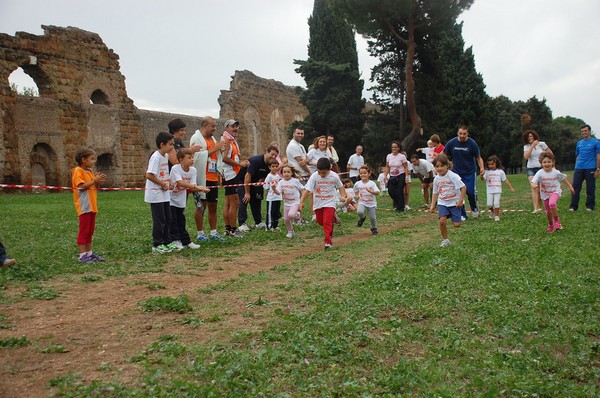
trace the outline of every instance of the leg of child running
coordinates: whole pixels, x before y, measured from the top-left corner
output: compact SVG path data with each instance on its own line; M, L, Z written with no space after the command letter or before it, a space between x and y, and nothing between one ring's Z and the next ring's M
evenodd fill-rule
M446 222L447 224L447 218L446 216L442 216L439 220L440 231L443 239L448 239L448 232Z
M285 224L288 231L293 231L292 221L291 223L291 221L292 217L295 217L295 212L293 216L291 214L290 215L290 210L291 206L284 205L284 212L283 216L284 220L284 224Z
M546 213L548 221L548 225L553 225L553 220L552 211L550 207L549 200L550 199L545 199L544 198L543 203Z
M321 221L320 226L322 224L325 237L324 238L324 244L332 244L333 228L333 222L335 210L334 208L327 207L321 209ZM317 212L317 220L320 218Z
M359 204L358 207L357 212L357 216L358 214L359 219L364 219L365 217L365 211L366 207L362 204Z
M560 197L557 193L553 193L548 200L548 207L550 208L552 216L552 221L554 222L559 221L558 218L558 212L557 203Z
M374 207L370 207L369 209L368 207L369 221L370 219L371 228L377 228L376 217L376 208Z

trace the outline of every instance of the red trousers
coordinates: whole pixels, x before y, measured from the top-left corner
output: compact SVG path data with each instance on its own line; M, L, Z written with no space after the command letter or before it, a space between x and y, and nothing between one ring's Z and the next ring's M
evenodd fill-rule
M96 216L97 213L91 212L87 212L89 213L84 213L79 216L79 230L77 238L77 245L84 245L92 243L93 236L95 228Z
M335 208L329 207L323 207L325 208L316 209L315 211L316 219L317 223L323 227L324 235L325 235L324 242L326 244L332 244L333 228L333 221L335 210Z

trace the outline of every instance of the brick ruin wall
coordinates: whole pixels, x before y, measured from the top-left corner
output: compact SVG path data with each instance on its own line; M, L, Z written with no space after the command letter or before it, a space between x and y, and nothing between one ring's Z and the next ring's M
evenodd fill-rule
M167 123L175 117L182 118L187 125L187 141L200 125L201 117L166 113L137 109L127 94L124 76L120 73L119 56L106 46L97 34L71 27L42 26L45 35L38 36L18 31L14 37L0 32L0 181L7 183L70 186L70 169L75 166L74 157L76 149L87 146L94 149L98 154L97 168L110 176L105 186L126 187L138 187L143 185L147 160L155 147L154 139L157 132L167 130ZM233 118L240 121L240 146L243 154L252 155L262 152L270 142L275 141L284 149L287 144L287 127L293 120L303 120L307 112L300 102L294 89L273 80L262 79L247 71L236 71L229 90L222 91L218 100L221 107L217 136L219 137L224 119ZM20 67L34 80L39 91L39 97L17 95L12 91L8 80L11 73Z

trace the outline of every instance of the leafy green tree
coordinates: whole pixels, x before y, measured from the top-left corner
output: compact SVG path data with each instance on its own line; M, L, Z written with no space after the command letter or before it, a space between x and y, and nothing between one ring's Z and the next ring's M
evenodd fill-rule
M404 69L406 90L406 106L411 125L411 132L402 141L403 148L412 149L421 134L421 118L417 110L417 104L415 98L416 91L414 75L415 57L419 40L424 38L439 26L444 26L449 21L453 22L462 11L468 8L474 0L331 0L334 9L342 15L363 35L374 38L381 32L388 34L406 47L406 56Z
M354 30L346 21L332 13L327 0L315 0L312 14L308 20L310 35L308 50L308 61L294 60L299 67L295 70L305 78L307 88L300 95L301 100L309 110L309 115L306 121L315 135L333 133L336 137L336 148L341 155L354 152L355 145L361 142L364 119L362 112L365 102L362 98L363 82L360 78Z

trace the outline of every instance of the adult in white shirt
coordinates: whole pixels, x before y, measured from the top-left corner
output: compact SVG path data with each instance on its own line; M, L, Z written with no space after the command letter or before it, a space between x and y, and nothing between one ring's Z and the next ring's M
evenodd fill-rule
M319 159L324 158L328 158L331 163L331 159L327 150L327 141L326 136L322 135L315 139L315 146L307 152L308 165L311 175L317 171L317 163Z
M542 168L539 158L542 152L552 152L545 142L539 140L539 136L537 132L533 130L526 130L523 134L524 148L523 146L524 157L527 161L526 169L528 178L531 185L531 182L536 173ZM542 212L542 200L540 196L540 192L538 188L533 188L532 184L532 200L534 208L533 213L538 213Z
M301 143L304 137L304 128L299 127L294 130L292 139L289 143L286 149L286 155L289 162L299 174L299 177L306 177L310 175L310 171L308 167L307 153L305 148ZM306 182L306 178L300 178L300 180L304 185Z
M347 172L349 173L349 177L355 184L359 178L359 169L365 164L364 159L362 155L363 149L362 145L357 145L355 150L355 154L351 155L347 163Z
M340 160L336 150L333 146L334 140L334 136L331 134L327 134L327 149L328 155L332 160L333 164L332 165L332 171L339 173L340 171L338 166L339 160Z
M421 181L425 204L428 209L429 207L430 199L432 195L433 191L434 169L433 165L428 161L424 159L419 158L418 154L412 154L410 161L413 167L413 171Z
M391 146L391 153L386 156L386 161L384 181L387 185L389 194L393 201L393 207L395 211L403 212L405 209L404 187L407 179L408 163L405 155L400 152L400 142L394 141Z

